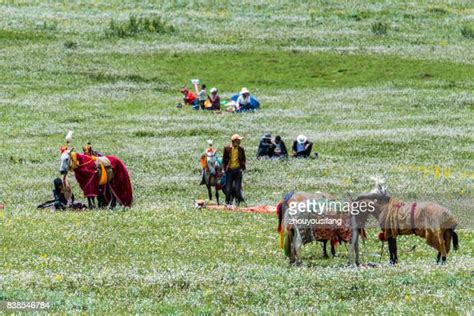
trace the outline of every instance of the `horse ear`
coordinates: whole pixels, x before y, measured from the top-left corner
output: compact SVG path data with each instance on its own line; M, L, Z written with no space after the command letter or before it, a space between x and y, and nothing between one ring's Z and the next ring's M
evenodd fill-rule
M352 194L353 193L349 191L348 190L347 195L350 201L351 200L352 202L353 199Z

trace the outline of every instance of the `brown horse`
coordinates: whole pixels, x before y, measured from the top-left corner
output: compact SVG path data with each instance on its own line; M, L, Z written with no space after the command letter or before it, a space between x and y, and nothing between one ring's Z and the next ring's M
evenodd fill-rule
M291 265L300 265L302 262L300 258L302 245L315 241L323 242L323 248L324 256L328 257L326 249L327 241L331 242L331 252L334 257L335 253L335 245L343 241L348 242L351 238L350 218L349 213L322 213L311 211L307 209L300 212L294 212L290 208L297 203L311 201L335 201L334 196L324 193L307 194L303 193L290 193L277 205L277 213L279 220L278 227L278 231L280 235L280 246L284 251L289 260Z
M388 241L390 257L390 263L394 264L398 262L396 238L400 235L415 235L425 239L427 244L434 248L438 251L437 259L437 263L445 264L450 248L451 241L452 239L454 251L458 249L458 237L455 231L457 221L448 209L434 202L414 202L406 203L391 197L385 192L373 192L356 197L355 202L360 203L373 203L374 208L373 212L361 212L353 216L353 220L355 224L353 228L364 227L369 214L372 214L377 220L383 232L382 237ZM357 248L354 248L357 243L355 238L351 245L351 253L355 250L356 256L356 264L359 264L358 260L359 254ZM350 255L349 264L352 261Z

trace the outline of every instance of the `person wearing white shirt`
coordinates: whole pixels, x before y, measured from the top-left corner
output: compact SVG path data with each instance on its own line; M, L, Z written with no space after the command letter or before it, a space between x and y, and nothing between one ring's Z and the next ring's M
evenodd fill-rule
M245 87L243 87L241 91L239 96L236 101L237 109L241 111L244 110L244 111L249 109L250 107L250 94L249 90Z

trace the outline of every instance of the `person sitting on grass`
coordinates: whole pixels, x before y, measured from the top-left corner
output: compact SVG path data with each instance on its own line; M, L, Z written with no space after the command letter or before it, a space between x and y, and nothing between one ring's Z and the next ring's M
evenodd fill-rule
M243 87L236 101L236 107L238 111L246 111L250 109L250 102L251 102L250 98L250 94L249 90L245 87Z
M272 141L271 137L271 133L267 133L261 138L257 152L257 159L271 159L274 154L275 145Z
M278 159L283 159L288 157L288 154L286 146L284 142L281 137L282 136L277 135L273 143L274 144L273 157L271 158Z
M220 109L220 95L219 97L217 88L213 87L214 88L211 88L209 97L208 98L211 104L211 108L210 106L209 110L215 110L219 111Z
M292 148L293 152L293 157L300 158L307 158L310 156L313 144L312 142L308 141L307 137L303 135L299 135L295 141L294 140Z
M185 105L190 105L194 107L197 105L198 101L196 97L188 88L185 87L180 90L180 91L183 95L184 96L183 99Z

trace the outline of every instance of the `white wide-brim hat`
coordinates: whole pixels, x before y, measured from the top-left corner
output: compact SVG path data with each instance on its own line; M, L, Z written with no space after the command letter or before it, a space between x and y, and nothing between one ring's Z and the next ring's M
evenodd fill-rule
M210 93L214 93L218 92L217 88L214 87L210 89Z
M243 87L240 93L243 94L247 93L250 94L249 90L245 87Z
M301 144L303 144L307 141L307 137L303 135L298 135L297 138L297 142Z

